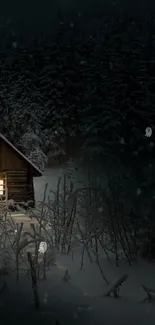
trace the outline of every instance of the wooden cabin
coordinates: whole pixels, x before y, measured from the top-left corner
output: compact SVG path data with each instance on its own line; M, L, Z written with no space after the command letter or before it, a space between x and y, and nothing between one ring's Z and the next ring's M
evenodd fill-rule
M34 195L33 177L37 177L42 175L41 171L24 155L10 142L0 133L0 201L6 202L11 199L18 203L23 202L25 203L30 201L34 203L35 200Z

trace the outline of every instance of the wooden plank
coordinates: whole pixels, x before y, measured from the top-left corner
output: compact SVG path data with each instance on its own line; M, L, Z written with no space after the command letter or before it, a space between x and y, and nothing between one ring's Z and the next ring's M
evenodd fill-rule
M0 168L2 168L2 141L0 139Z
M14 179L12 180L23 179L27 179L27 175L23 175L25 174L21 175L15 175L17 176L13 175L8 175L7 179L9 180Z
M25 179L23 178L27 179L27 175L23 174L21 175L8 175L7 177L8 181L10 179L18 180L16 179L23 179L21 178Z
M30 200L31 199L27 196L9 196L9 199L11 199L18 203L19 202L26 202Z
M27 173L16 173L18 174L13 173L9 173L8 175L7 173L7 177L25 177L23 176L27 177Z
M25 173L19 173L21 174L18 173L16 174L8 174L7 177L10 178L14 178L27 177L27 174Z
M27 173L8 173L7 176L18 177L23 176L27 176Z
M9 175L15 175L19 174L19 175L23 174L27 174L27 169L25 170L17 170L9 171L11 170L7 171L8 176Z
M27 183L27 178L25 177L21 177L19 178L8 178L7 184L8 182L8 184L13 183L23 183L23 182Z
M6 173L1 173L0 171L0 178L5 179L6 175Z
M11 168L7 171L10 172L21 172L19 171L23 172L21 171L27 171L27 168L24 168L22 167L18 169L11 169Z
M27 191L23 191L15 189L14 191L10 190L9 192L9 196L11 195L15 195L13 196L18 195L26 195L29 193Z
M19 183L21 184L14 183L10 183L9 186L9 190L13 190L12 189L14 190L14 188L20 188L18 189L22 188L20 189L27 187L28 187L26 183Z

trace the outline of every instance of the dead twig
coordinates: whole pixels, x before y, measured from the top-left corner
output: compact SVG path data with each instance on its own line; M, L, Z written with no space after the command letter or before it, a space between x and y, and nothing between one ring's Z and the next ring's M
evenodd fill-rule
M155 301L155 290L153 289L151 289L145 286L146 285L141 285L142 289L144 290L147 295L148 296L144 298L141 302L151 302Z
M119 296L120 288L123 282L125 282L127 280L128 276L126 273L125 275L124 275L115 282L105 295L105 297L109 297L113 292L113 294L117 299Z
M30 252L27 253L28 260L30 267L31 276L32 284L32 288L34 296L34 298L36 309L39 309L40 305L39 300L39 296L38 291L37 282L36 267L34 262L32 258L32 256Z

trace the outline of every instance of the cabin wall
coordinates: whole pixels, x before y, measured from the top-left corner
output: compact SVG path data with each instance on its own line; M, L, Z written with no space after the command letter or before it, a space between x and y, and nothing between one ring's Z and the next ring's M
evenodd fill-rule
M38 175L37 171L30 166L17 152L6 143L0 139L0 172L4 173L5 171L7 180L8 198L9 200L12 199L17 202L24 202L33 201L34 203L34 193L33 176Z
M33 201L34 203L34 196L33 179L28 169L22 170L10 170L6 172L7 176L7 182L8 194L8 198L9 200L12 199L16 202L24 202Z
M27 180L28 194L29 200L33 201L33 202L35 201L34 192L34 187L33 180L32 171L30 167L28 170L27 176Z
M28 200L27 181L27 169L23 170L11 170L7 171L7 181L8 195L8 199L12 199L17 202L26 201Z
M2 169L2 141L0 141L0 169Z
M3 141L0 141L0 159L1 163L0 168L4 170L13 170L26 169L27 167L27 165L25 161L18 155L14 151L10 146Z

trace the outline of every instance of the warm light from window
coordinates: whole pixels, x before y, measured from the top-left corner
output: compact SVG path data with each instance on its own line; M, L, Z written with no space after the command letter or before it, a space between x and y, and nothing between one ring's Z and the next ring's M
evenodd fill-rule
M2 180L0 180L0 195L3 195L4 193L4 181Z

